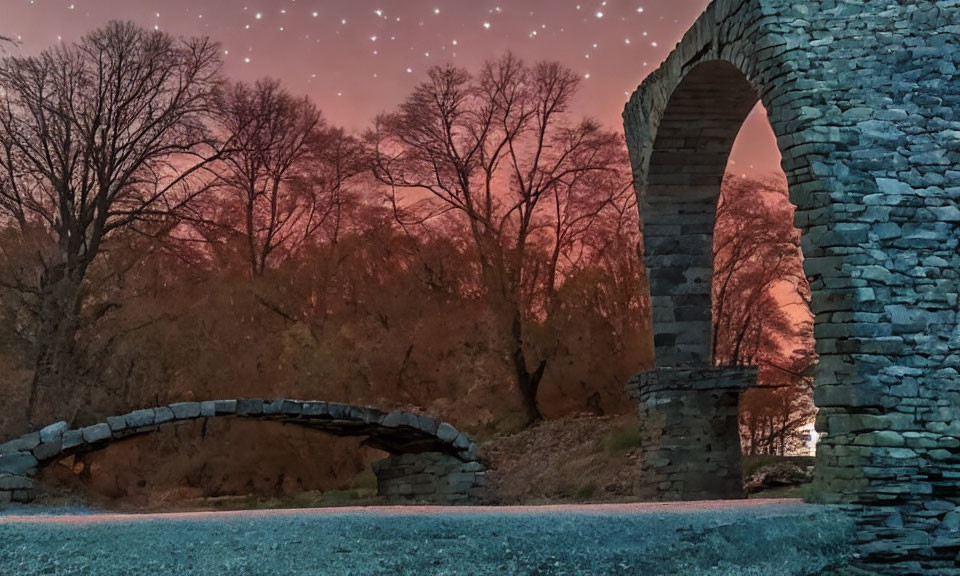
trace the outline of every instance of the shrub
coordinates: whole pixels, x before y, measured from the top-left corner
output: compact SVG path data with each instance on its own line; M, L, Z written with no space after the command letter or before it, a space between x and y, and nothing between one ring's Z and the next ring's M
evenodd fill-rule
M609 451L614 454L621 453L641 447L641 433L639 428L629 428L629 429L617 431L611 434L607 441L607 447Z

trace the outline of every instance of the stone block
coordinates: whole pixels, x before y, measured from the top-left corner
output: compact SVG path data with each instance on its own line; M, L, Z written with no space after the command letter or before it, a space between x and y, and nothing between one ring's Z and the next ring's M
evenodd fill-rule
M847 385L831 386L821 385L814 388L814 401L818 407L856 407L883 406L883 396L881 392L864 384L858 385Z
M437 430L437 436L442 442L449 443L453 443L460 434L457 429L448 423L440 423Z
M218 415L232 415L236 413L237 405L237 400L231 400L219 400L214 402L215 414Z
M404 427L419 429L419 420L417 415L411 413L399 411L394 411L387 414L381 423L383 426L391 428Z
M949 532L960 532L960 510L955 510L945 515L942 521L940 528L941 530Z
M175 418L179 420L195 418L199 417L201 413L201 408L200 403L194 402L181 402L179 403L174 403L169 405L170 410L173 412Z
M33 489L33 481L29 478L25 476L0 473L0 490L5 491L24 490Z
M263 414L263 399L242 399L237 400L236 413L239 415L259 415Z
M283 414L293 416L301 414L303 407L301 403L296 401L285 400L282 402L281 411Z
M37 467L38 461L36 457L30 452L21 452L17 453L0 454L0 472L5 472L16 475L24 475L28 471Z
M461 450L465 450L469 448L471 444L470 440L467 436L462 433L460 433L454 440L452 444L456 448Z
M380 411L367 407L352 407L350 411L350 418L355 421L367 423L381 423L385 415Z
M467 461L473 461L477 459L478 455L478 448L475 443L471 442L469 446L461 451L459 455L460 458Z
M938 461L950 461L948 460L960 461L960 455L955 454L949 450L941 449L934 449L927 452L927 456L932 459Z
M162 406L155 409L155 424L160 424L172 421L176 418L173 412L168 406Z
M440 424L435 420L427 416L422 415L424 414L420 414L416 417L419 422L418 427L422 430L428 434L437 434L437 428Z
M111 416L107 418L107 423L110 428L112 432L118 432L122 431L127 428L125 416Z
M0 445L0 454L27 451L29 451L36 447L41 441L39 432L33 432Z
M51 460L60 454L62 446L62 436L58 436L54 441L48 442L43 442L32 451L32 454L40 461Z
M91 444L110 439L112 436L112 432L108 424L104 423L101 423L83 428L81 431L84 441Z
M483 472L486 468L479 462L473 461L464 463L459 467L461 471L468 472Z
M155 421L155 413L153 409L143 409L139 410L136 410L123 416L127 428L136 428L153 425Z
M326 408L328 415L332 418L340 420L347 420L351 418L350 414L352 406L340 403L328 402Z
M81 445L85 442L81 430L69 430L64 433L62 437L61 450L67 450Z
M304 416L316 417L329 415L327 402L304 402L302 405L301 414Z
M40 430L40 439L41 443L49 443L58 441L63 432L69 429L69 425L64 421L60 421L47 426Z
M870 432L857 435L854 441L854 445L867 446L896 447L902 447L906 445L906 440L900 433L890 430L879 430L881 431Z
M263 415L276 415L281 413L282 408L284 401L279 399L264 401L263 406Z
M27 503L33 500L33 494L32 490L16 490L12 492L12 501L22 503Z

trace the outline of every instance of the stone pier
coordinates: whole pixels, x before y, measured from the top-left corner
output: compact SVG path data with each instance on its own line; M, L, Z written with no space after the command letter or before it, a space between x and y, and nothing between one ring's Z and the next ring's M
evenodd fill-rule
M378 494L385 497L392 503L416 503L461 504L483 499L485 482L485 468L477 461L466 462L442 453L397 454L374 463L373 470L377 478Z
M637 400L643 451L642 473L645 489L642 496L660 500L698 500L744 498L738 418L739 399L744 391L756 383L757 371L751 367L730 367L722 368L702 367L662 368L637 374L628 385L628 393Z

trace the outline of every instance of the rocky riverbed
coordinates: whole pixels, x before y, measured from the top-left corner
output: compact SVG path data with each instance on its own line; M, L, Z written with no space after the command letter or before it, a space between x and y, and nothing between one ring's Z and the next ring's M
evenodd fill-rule
M447 510L407 508L224 513L141 517L118 516L0 516L0 574L33 575L162 576L345 575L421 574L466 575L569 575L802 576L833 574L849 555L850 524L834 510L789 502L767 503L707 505L690 504Z

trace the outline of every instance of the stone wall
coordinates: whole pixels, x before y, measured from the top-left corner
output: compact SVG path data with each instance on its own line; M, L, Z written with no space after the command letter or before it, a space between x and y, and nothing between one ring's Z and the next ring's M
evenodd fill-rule
M485 467L478 462L465 462L441 453L421 453L390 456L373 464L373 470L377 478L378 494L385 497L392 503L417 503L462 504L482 500L485 496Z
M849 505L858 512L862 561L872 569L891 574L960 574L960 481L960 328L957 318L960 282L960 0L899 1L895 0L714 0L658 70L649 75L624 108L624 123L646 233L655 240L646 244L657 335L657 366L681 365L702 359L708 345L709 303L702 289L707 238L694 228L711 213L738 118L759 99L765 107L782 155L797 225L803 232L804 269L810 281L819 363L814 396L819 410L816 485L821 500ZM671 230L656 227L681 223L691 215L681 242L670 242Z
M200 418L233 417L260 420L307 427L335 435L364 437L364 443L395 455L403 465L423 468L420 472L433 475L437 492L462 488L463 474L471 474L476 483L463 491L448 493L479 496L484 467L477 462L477 445L449 423L441 423L427 416L403 411L384 412L374 408L327 402L284 399L230 399L213 401L177 403L166 406L137 410L120 416L108 417L105 422L73 430L66 422L58 422L0 445L0 505L10 502L30 502L34 497L33 477L39 469L68 456L101 449L113 442L154 431L166 424ZM451 478L443 479L442 469L451 470ZM459 498L441 499L453 502Z
M656 366L711 366L711 283L713 268L713 233L717 197L730 150L744 119L757 100L756 94L740 72L731 64L720 62L698 67L687 75L671 100L671 114L664 117L652 155L643 204L645 260L648 272L653 320Z
M713 368L662 368L637 374L627 386L628 393L637 400L643 451L641 473L645 488L642 496L662 500L695 500L744 498L738 418L739 402L742 392L756 383L756 369L747 367Z

